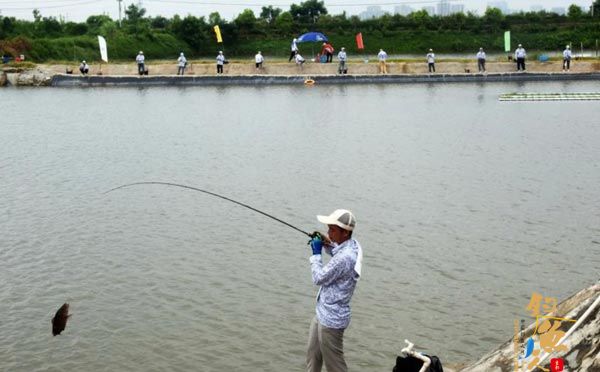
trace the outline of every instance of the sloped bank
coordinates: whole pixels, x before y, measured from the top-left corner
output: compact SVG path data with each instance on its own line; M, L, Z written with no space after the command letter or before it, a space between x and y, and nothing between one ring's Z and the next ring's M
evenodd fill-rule
M384 84L477 82L548 81L600 80L600 73L596 72L563 74L564 73L524 73L459 74L427 74L415 75L409 74L387 75L318 75L314 76L304 75L202 75L176 76L171 75L153 76L88 76L83 76L59 74L53 76L50 85L56 87L85 87L108 86L190 86L233 85L286 85L303 84L310 80L316 84Z
M551 354L542 365L545 369L549 369L550 358L563 358L565 371L574 372L600 372L600 304L598 300L600 296L600 281L590 287L579 292L563 301L559 304L555 313L549 316L560 318L567 318L577 320L583 319L579 325L563 321L559 330L566 332L572 327L578 326L575 330L564 342L568 351ZM516 354L514 340L510 339L472 365L459 370L463 372L506 372L521 371L521 369L516 370L514 364ZM524 330L521 336L524 341L535 332L535 322ZM536 367L535 371L542 371Z
M53 74L45 69L35 68L5 68L0 71L0 86L47 86L51 85Z

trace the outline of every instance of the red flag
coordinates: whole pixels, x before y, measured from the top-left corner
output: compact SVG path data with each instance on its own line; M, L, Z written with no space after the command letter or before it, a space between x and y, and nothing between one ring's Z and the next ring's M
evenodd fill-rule
M357 48L360 49L364 49L363 39L362 37L362 33L358 33L356 36L356 40Z

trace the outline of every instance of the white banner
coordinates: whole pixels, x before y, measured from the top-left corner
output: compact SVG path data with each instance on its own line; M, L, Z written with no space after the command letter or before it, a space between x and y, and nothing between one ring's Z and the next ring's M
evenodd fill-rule
M107 46L106 40L102 36L98 36L98 39L101 57L102 60L108 63L108 59Z

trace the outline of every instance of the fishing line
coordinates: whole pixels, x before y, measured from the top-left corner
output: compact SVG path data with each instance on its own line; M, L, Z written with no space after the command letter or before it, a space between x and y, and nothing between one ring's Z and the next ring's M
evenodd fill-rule
M105 195L113 191L124 188L137 185L162 185L178 187L192 190L204 193L212 196L217 197L236 204L244 207L261 214L285 225L310 237L313 238L315 234L312 234L302 230L282 220L248 205L224 196L205 190L190 186L180 184L164 182L138 182L134 183L122 185L104 192Z

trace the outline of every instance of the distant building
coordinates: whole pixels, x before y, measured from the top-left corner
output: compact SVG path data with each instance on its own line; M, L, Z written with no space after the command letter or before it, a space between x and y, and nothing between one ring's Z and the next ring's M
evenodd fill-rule
M414 10L412 7L411 7L407 5L403 5L399 6L395 6L394 11L395 14L400 14L398 15L406 16L415 11Z
M425 11L431 16L436 15L435 8L436 7L430 6L425 6L421 8Z
M510 11L508 7L508 3L505 1L493 1L487 3L487 7L500 9L499 10L504 14L510 14Z
M566 13L566 9L563 7L552 7L550 11L559 15L565 15Z
M450 15L450 8L451 10L450 4L448 0L440 0L440 1L437 5L437 15L442 16L446 16Z
M380 17L384 15L385 13L381 8L380 6L370 6L365 9L367 10L362 12L358 15L361 20L366 20Z

